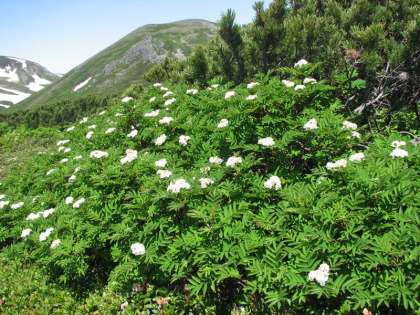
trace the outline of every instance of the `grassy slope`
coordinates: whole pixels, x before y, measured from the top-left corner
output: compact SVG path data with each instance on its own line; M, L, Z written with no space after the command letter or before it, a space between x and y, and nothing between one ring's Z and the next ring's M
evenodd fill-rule
M135 83L147 83L141 78L155 63L142 60L141 55L133 56L128 62L121 62L128 50L139 42L150 36L155 51L160 55L166 54L173 57L179 49L186 56L190 54L194 46L205 43L215 35L216 29L213 23L202 20L187 20L167 24L147 25L139 28L117 42L86 61L65 75L55 83L16 105L14 110L29 108L67 98L74 98L89 94L104 95L124 89ZM75 86L89 77L93 77L90 83L76 92L71 91ZM104 71L112 64L116 65L112 71Z

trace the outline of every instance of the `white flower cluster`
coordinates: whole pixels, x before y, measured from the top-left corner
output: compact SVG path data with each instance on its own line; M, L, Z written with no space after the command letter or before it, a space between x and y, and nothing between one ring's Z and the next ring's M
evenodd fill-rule
M245 99L248 100L253 100L257 99L257 95L250 95Z
M193 94L194 95L198 93L198 90L196 89L188 89L186 92L186 94Z
M79 208L81 203L82 203L86 200L83 198L82 198L78 200L73 204L73 208Z
M68 180L68 182L73 183L76 179L76 175L72 175Z
M88 129L94 129L98 126L94 125L90 125L92 126L88 126Z
M40 242L46 240L47 238L51 233L54 229L55 228L48 228L46 231L41 233L39 237L39 240Z
M237 94L233 91L230 91L225 94L225 99L228 99L234 96L235 95Z
M160 110L159 109L148 113L146 113L143 115L146 117L154 117L158 116Z
M131 245L131 250L133 255L144 255L146 251L144 245L140 243L135 243Z
M170 95L173 95L174 93L170 91L167 91L162 97L164 98Z
M84 117L79 123L79 124L86 123L88 121L88 117Z
M37 219L42 216L45 218L47 217L55 211L55 209L53 208L47 210L36 213L38 214L30 213L26 219L28 221L36 220Z
M131 162L137 158L137 151L135 150L127 149L126 152L126 156L120 160L122 165L123 165L128 162Z
M310 271L308 277L309 281L311 281L316 280L321 286L325 286L325 285L329 278L329 272L330 268L328 264L323 263L323 264L320 265L317 270L313 271Z
M67 143L71 141L69 140L62 140L58 142L57 143L58 147L59 146Z
M306 130L311 129L318 129L317 121L314 117L313 119L311 119L305 124L303 128Z
M218 164L220 165L223 161L224 160L216 156L214 157L210 157L209 159L209 163L214 164Z
M294 82L287 80L282 80L282 83L286 85L286 87L292 87L296 84Z
M155 166L158 167L165 167L167 163L167 160L164 158L156 161L155 162Z
M65 146L61 146L58 148L58 152L59 152L65 149Z
M167 178L171 176L172 174L173 173L168 170L159 170L155 173L161 177L159 178Z
M103 151L97 150L95 150L91 152L90 155L91 159L93 157L100 159L99 158L103 157L107 157L108 155L108 153Z
M131 97L126 97L122 99L121 102L125 103L130 101L134 99Z
M81 156L83 155L78 155L80 156L77 156L73 158L75 160L84 158Z
M405 141L401 141L395 140L397 141L392 142L391 146L397 148L399 148L401 146L405 146L406 144L406 142Z
M208 167L200 168L201 173L207 174L210 170L210 167L206 166Z
M105 133L106 134L108 134L116 130L116 128L110 128L106 130Z
M157 83L153 84L154 87L158 87L161 86L161 83Z
M75 129L75 126L72 126L68 128L67 127L66 131L71 131Z
M117 113L116 112L115 117L120 117L125 115L121 113Z
M352 131L352 136L347 137L347 139L351 139L353 137L361 139L359 138L361 138L361 134L360 133L356 131Z
M77 167L74 171L74 173L76 173L80 171L81 167Z
M65 148L64 151L64 153L67 153L71 151L71 148Z
M265 137L267 138L263 138L258 140L258 144L265 146L274 146L275 143L272 137Z
M395 148L390 154L393 158L398 157L399 157L403 158L408 156L408 152L405 150L399 148Z
M294 89L296 91L301 89L305 89L305 85L296 85Z
M223 128L228 126L229 122L227 119L221 119L221 120L217 126L217 128Z
M164 104L164 106L167 106L171 104L176 101L176 98L173 98L166 100Z
M0 209L2 209L2 208L10 203L9 201L0 201Z
M281 181L279 177L277 176L271 176L270 179L264 182L264 187L268 189L270 189L274 188L275 190L279 190L281 187Z
M166 136L167 135L163 134L161 135L156 139L154 143L155 143L155 145L159 146L163 144L166 140Z
M28 236L29 236L29 235L32 230L29 228L24 230L23 230L21 234L21 237L24 238Z
M314 78L305 78L303 82L305 84L309 83L314 84L318 83L317 82Z
M57 170L58 169L53 169L49 170L46 174L46 176L50 175L51 173Z
M229 157L226 163L226 166L229 166L233 168L236 164L238 164L242 163L242 161L241 157L237 157L231 156L233 157Z
M103 115L107 112L105 110L101 112L97 115Z
M1 194L0 197L0 199L3 199L7 196L5 194Z
M24 202L18 202L20 203L13 204L10 206L12 210L13 209L17 209L24 205Z
M66 198L65 202L66 204L70 204L73 203L74 199L74 198L70 196Z
M186 142L191 138L189 136L181 135L179 138L179 143L184 146L185 146L189 143Z
M249 89L255 86L257 86L261 84L258 82L252 82L248 84L247 87Z
M345 168L347 164L347 160L343 159L340 159L333 163L332 162L328 162L326 165L326 167L329 171L330 170L334 168L338 168L342 167Z
M161 86L160 90L164 91L168 91L168 88Z
M214 179L210 178L200 178L199 180L201 184L201 188L207 188L208 185L213 184L215 183Z
M68 158L63 158L60 162L60 163L64 163L68 162Z
M131 137L134 138L138 133L139 132L135 129L133 130L128 134L127 133L127 137Z
M171 117L165 116L167 117L164 117L161 119L159 121L160 124L164 124L164 123L168 124L173 121L173 118Z
M295 62L294 66L296 68L300 68L308 64L308 62L304 59L299 60L296 64Z
M344 120L342 129L345 130L356 130L358 126L357 125L357 124L349 122L350 121L345 121Z
M219 84L214 84L210 86L213 88L218 88L219 86Z
M173 193L179 193L181 189L188 189L190 188L190 184L185 181L185 180L181 178L179 179L178 179L173 182L171 182L167 189L167 191L169 191Z
M53 248L57 246L61 243L61 240L59 239L57 239L52 242L50 247Z
M349 157L349 160L352 162L361 162L364 158L365 160L365 156L364 153L357 153Z

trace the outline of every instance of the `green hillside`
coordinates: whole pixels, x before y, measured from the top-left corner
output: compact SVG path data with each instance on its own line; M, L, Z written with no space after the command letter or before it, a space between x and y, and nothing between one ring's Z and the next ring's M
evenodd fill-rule
M86 61L66 74L59 80L50 86L16 105L14 109L23 109L32 108L44 104L93 94L101 96L126 89L132 84L141 83L146 83L142 77L152 66L161 62L167 57L185 58L190 55L194 47L207 42L216 35L217 25L203 20L186 20L167 24L151 24L139 28L117 42ZM89 83L76 91L72 91L76 86L90 78Z

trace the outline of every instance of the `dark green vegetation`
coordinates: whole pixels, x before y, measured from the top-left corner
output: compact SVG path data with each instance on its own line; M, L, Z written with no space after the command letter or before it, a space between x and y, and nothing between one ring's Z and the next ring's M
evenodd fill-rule
M0 153L13 157L1 173L0 200L0 257L5 265L22 263L22 269L3 268L1 276L8 279L1 293L5 297L2 312L13 315L21 307L40 313L113 314L122 311L128 314L359 314L365 310L374 314L420 314L420 203L419 112L417 107L419 59L414 36L419 29L417 4L408 1L379 3L377 10L385 17L383 43L395 41L390 51L375 45L367 56L380 56L369 61L363 54L368 50L367 37L359 48L353 36L359 24L368 29L371 22L379 18L370 1L298 1L289 6L275 0L267 11L256 3L257 15L253 25L235 26L233 11L228 11L220 20L220 36L208 46L203 45L194 50L186 62L167 60L146 76L151 82L156 74L169 90L158 85L143 89L137 84L117 96L135 98L127 102L116 101L117 95L110 100L103 114L101 106L92 107L93 114L82 121L74 115L72 125L32 130L2 125ZM297 41L310 25L326 26L343 25L336 38L346 39L336 56L337 43L326 38L313 43L310 36ZM25 298L27 291L12 277L35 282L33 300ZM334 24L327 24L329 11L334 12ZM50 296L49 300L40 305L42 295ZM296 21L296 33L287 33ZM345 31L349 19L354 23Z
M207 42L216 35L216 25L210 22L202 20L186 20L167 24L147 25L139 28L117 42L86 61L62 77L59 81L18 104L15 109L26 109L67 99L72 99L91 94L101 97L127 89L132 84L143 84L147 82L141 77L155 64L161 62L167 57L185 58L192 52L193 48ZM74 87L87 79L92 77L88 84L78 90L73 92Z

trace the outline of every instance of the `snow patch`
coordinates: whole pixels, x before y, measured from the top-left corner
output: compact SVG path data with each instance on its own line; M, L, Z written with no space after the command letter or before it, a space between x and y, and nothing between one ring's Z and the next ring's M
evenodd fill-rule
M17 69L12 69L9 64L4 68L0 68L0 76L1 78L5 78L8 81L15 82L19 82L19 80L18 76L16 72Z
M12 93L13 94L5 94L0 92L0 101L9 101L15 104L30 96L32 94L25 93L18 91L1 87L2 90Z
M41 78L37 75L36 74L32 76L35 81L28 84L27 87L31 90L35 92L36 92L44 88L45 86L46 85L51 84L51 81Z
M0 106L7 108L11 107L8 105L0 104Z
M23 69L27 70L27 65L26 60L20 59L19 58L7 57L9 59L14 60L22 64Z
M72 91L74 92L78 90L84 86L90 81L92 77L89 77L89 78L75 86Z

